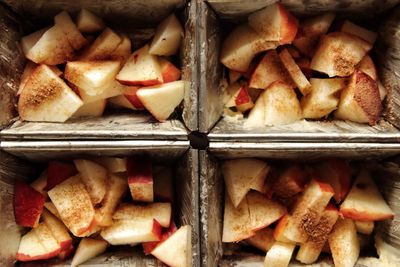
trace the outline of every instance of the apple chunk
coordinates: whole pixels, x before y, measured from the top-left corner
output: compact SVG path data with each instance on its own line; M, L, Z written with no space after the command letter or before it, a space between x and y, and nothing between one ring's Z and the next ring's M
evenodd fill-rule
M168 228L164 228L162 234L160 241L148 242L146 242L142 243L143 248L144 252L146 255L151 254L152 251L159 245L164 241L170 237L171 235L177 231L177 228L174 222L172 220Z
M101 117L106 107L106 103L107 103L106 99L101 99L88 103L84 103L73 115L73 117Z
M288 266L293 253L296 246L295 244L280 242L281 241L276 241L267 253L265 258L264 265L266 267L286 267Z
M354 221L355 227L356 225L357 232L362 234L369 235L373 232L374 228L374 221Z
M166 83L176 81L181 77L181 71L176 67L169 61L163 58L160 58L160 66L163 79L164 83Z
M18 110L21 120L30 121L64 122L73 115L78 108L83 104L79 97L73 92L71 88L66 85L64 81L53 72L50 68L45 65L41 65L34 70L20 95L18 103Z
M134 110L142 110L145 108L139 99L137 95L137 90L138 92L139 88L140 87L130 86L122 93L124 94L120 95L110 98L109 101L113 104L117 106L126 108Z
M80 242L71 263L71 266L77 266L103 253L106 249L108 245L107 241L89 238L83 238Z
M78 50L82 48L86 43L86 39L84 37L78 29L75 24L72 20L70 16L66 11L62 11L62 12L55 16L54 19L55 24L60 26L62 30L66 36L68 41L72 47L76 50Z
M254 104L249 94L249 90L247 86L242 86L239 90L237 95L235 97L235 101L236 109L241 112L243 113L250 109L254 106Z
M47 171L47 184L45 188L45 190L50 190L65 180L77 174L78 173L74 165L72 164L59 161L49 161Z
M126 158L116 157L97 157L92 160L105 167L109 172L114 173L126 172L127 170L127 160Z
M305 76L302 71L293 58L286 48L279 54L281 61L287 70L290 75L290 76L299 89L303 95L307 95L310 91L311 85L310 83Z
M354 35L372 44L374 44L375 41L377 37L377 34L374 32L370 31L351 22L347 20L342 24L342 26L340 29L341 32L343 32Z
M39 221L43 208L45 200L43 195L25 183L21 181L16 181L14 185L14 212L15 220L17 224L25 227L34 227L38 226Z
M126 61L129 57L131 53L131 43L130 39L126 36L122 36L122 40L121 42L111 54L110 59L120 61L122 64L126 62Z
M154 55L165 56L170 56L174 55L178 52L183 36L183 29L180 23L176 17L175 14L171 14L160 23L157 28L153 39L150 46L149 53Z
M354 220L367 221L372 221L390 219L394 217L394 213L388 205L383 198L376 185L372 179L370 174L367 170L362 170L358 175L349 193L344 201L340 207L340 211L345 217L350 218Z
M95 15L89 11L85 9L82 9L79 13L77 19L77 26L79 30L80 31L84 33L91 33L100 31L104 29L105 27L103 20Z
M254 236L251 237L245 240L245 242L256 248L260 249L260 250L265 252L269 250L272 246L274 244L275 240L273 236L273 229L268 227L257 231Z
M65 225L57 218L48 211L44 209L42 218L44 223L50 230L52 234L59 244L61 248L60 253L64 252L66 253L71 249L72 245L72 239Z
M301 165L297 164L294 164L289 166L281 173L277 179L273 184L272 189L272 193L273 197L279 200L283 203L287 203L288 200L293 197L297 194L303 191L304 187L308 180L307 173Z
M112 30L110 28L106 28L95 40L91 45L91 46L86 49L78 59L84 61L97 60L102 60L109 59L112 54L122 41L122 38Z
M127 165L128 179L128 183L131 194L134 201L149 202L153 202L154 196L153 186L152 165L150 161L145 159L141 159L137 157L133 157L128 159Z
M40 193L47 198L47 194L46 189L48 177L47 176L47 170L44 170L37 179L33 181L30 185L31 187Z
M373 80L377 80L378 78L377 69L372 59L369 55L367 55L358 63L357 67L356 65L357 70L361 71L370 76Z

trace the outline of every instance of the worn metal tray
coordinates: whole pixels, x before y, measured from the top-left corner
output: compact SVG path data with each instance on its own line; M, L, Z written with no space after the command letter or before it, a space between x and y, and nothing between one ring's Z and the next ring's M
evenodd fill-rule
M235 121L222 117L223 108L222 95L224 75L223 67L219 62L220 47L224 37L227 33L230 25L247 20L248 14L277 1L275 0L258 0L254 1L236 0L209 0L200 3L198 8L201 15L199 23L200 45L199 49L200 61L199 120L199 131L209 133L210 141L221 141L282 142L400 142L400 99L399 78L396 70L400 64L398 51L400 42L398 31L400 27L400 9L393 9L400 1L395 0L383 1L335 1L315 0L311 1L301 0L285 0L279 1L298 17L304 17L328 11L336 11L339 18L366 19L380 23L379 37L374 51L379 61L380 78L388 91L383 118L378 125L372 127L365 125L343 121L300 121L291 125L271 127L261 125L255 128L245 128L243 121ZM391 17L387 17L391 11Z
M197 110L197 75L196 6L195 1L177 0L149 1L127 0L119 1L115 0L107 1L77 1L59 0L55 1L13 0L1 0L0 5L0 53L2 57L0 64L0 129L4 128L0 134L3 139L132 139L156 139L187 140L187 132L198 129ZM65 123L49 123L19 122L15 108L16 99L15 95L24 66L25 60L17 45L22 36L51 23L53 16L62 10L66 10L75 15L82 8L86 8L103 17L109 26L128 35L132 41L133 48L138 48L153 36L155 25L171 12L175 12L180 18L185 30L185 35L180 52L180 64L182 68L182 80L187 82L183 104L173 116L171 120L161 123L156 122L148 113L132 112L121 114L116 112L97 118L90 118L72 119Z

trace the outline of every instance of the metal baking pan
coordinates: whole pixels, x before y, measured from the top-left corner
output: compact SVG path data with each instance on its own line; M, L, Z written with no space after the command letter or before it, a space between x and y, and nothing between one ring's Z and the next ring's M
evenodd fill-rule
M304 143L275 143L266 144L254 143L211 143L209 151L199 151L200 175L200 201L201 205L200 226L202 266L245 266L250 267L263 266L265 256L254 251L241 249L234 244L223 244L221 240L222 236L224 196L224 182L220 164L221 160L234 158L255 157L269 161L291 160L310 161L326 158L340 157L367 164L379 166L374 174L379 180L379 185L385 198L396 214L395 218L379 225L377 229L385 244L396 250L395 254L399 260L400 238L399 230L400 220L399 196L400 184L400 144L364 144L350 143L333 146L329 143L324 145ZM371 267L380 265L367 264L365 258L361 258L356 266ZM320 262L312 266L333 266L332 262L322 260L325 265ZM294 262L289 266L305 266ZM382 265L383 266L399 266L397 265Z
M40 162L44 162L50 159L59 159L74 158L82 156L99 156L103 155L116 156L147 155L157 164L167 164L173 166L175 173L174 180L176 191L176 205L174 211L174 215L178 225L192 224L192 243L193 255L192 260L193 266L199 266L200 252L198 229L199 220L198 187L198 151L190 149L187 141L149 141L145 142L120 140L122 141L106 142L55 141L51 142L41 141L22 142L8 141L2 142L0 153L0 222L2 226L0 230L0 266L13 266L20 239L20 228L15 224L13 210L13 181L17 179L32 180L40 170ZM164 266L153 257L144 255L140 248L125 248L120 251L107 252L81 266L134 266L147 267ZM70 262L57 263L56 266L69 266ZM43 264L33 264L28 266L43 266Z
M372 19L380 23L379 35L374 53L377 55L381 79L388 91L388 96L384 105L385 109L383 117L379 124L373 127L344 121L300 121L291 125L271 127L263 126L256 128L245 128L242 120L237 122L221 117L223 111L222 92L224 76L223 66L219 61L219 57L221 44L230 24L245 21L250 13L276 2L276 0L258 0L254 1L236 0L209 0L200 3L198 8L201 15L199 20L200 30L199 44L200 66L199 115L199 131L209 133L210 141L278 142L338 142L400 142L400 95L399 86L400 82L396 69L400 66L399 55L399 48L400 40L397 32L400 26L399 8L394 8L400 1L396 0L380 1L369 0L365 1L331 1L319 0L307 1L281 0L280 2L290 11L300 17L304 17L328 11L336 11L340 18Z
M2 139L106 139L152 139L187 140L187 132L198 129L197 110L197 73L196 8L196 1L177 0L149 1L127 0L119 1L115 0L107 1L76 1L60 0L56 1L12 0L2 0L0 4L0 31L2 37L0 41L0 53L2 57L0 64L0 129L4 128L1 132ZM180 52L180 64L182 68L182 80L187 81L187 86L182 107L166 123L159 123L148 114L128 112L122 114L111 112L99 118L92 118L72 119L64 123L46 123L24 122L18 121L18 115L15 109L16 95L20 77L24 68L25 60L18 48L17 43L22 36L51 23L53 16L62 10L66 10L75 15L82 8L87 8L103 18L109 26L118 31L126 34L131 38L134 49L138 48L153 35L155 27L164 17L173 12L178 15L185 29L185 37Z

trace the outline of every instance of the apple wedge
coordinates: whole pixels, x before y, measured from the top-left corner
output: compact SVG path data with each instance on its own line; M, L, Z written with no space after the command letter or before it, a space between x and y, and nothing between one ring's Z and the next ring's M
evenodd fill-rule
M171 267L192 267L192 258L191 227L190 225L186 225L181 227L175 232L167 239L157 246L151 253L151 254L164 263Z
M280 219L275 228L274 231L273 235L275 240L278 241L286 243L296 243L286 237L287 236L290 229L288 228L289 224L288 224L291 219L290 215L288 214L286 214Z
M80 97L85 104L86 104L109 98L116 96L121 95L127 92L129 93L130 87L122 85L118 81L114 80L112 80L106 87L102 89L102 93L97 94L95 95L91 95L87 94L85 90L81 89L70 83L68 84L72 87L70 88L75 88L74 91L77 91Z
M177 231L177 228L174 222L172 221L171 220L169 227L165 229L163 229L162 235L160 241L148 242L146 242L142 243L143 248L145 255L149 255L154 249L164 241L168 239L171 235Z
M356 69L363 72L368 75L374 80L376 81L378 78L377 69L372 59L369 55L367 55L357 64Z
M103 29L103 31L87 49L80 55L79 60L83 61L104 60L109 59L112 54L122 41L122 38L112 30L109 28Z
M373 126L379 121L383 109L380 97L380 94L377 82L372 79L369 75L359 71L355 71L351 77L349 84L344 89L341 94L339 105L337 110L335 113L335 118L361 123L368 123Z
M71 263L71 266L77 266L103 253L107 248L108 244L106 241L97 239L89 238L82 238L76 251Z
M354 223L356 227L357 232L361 234L369 235L373 232L374 228L374 221L354 221Z
M354 71L356 66L373 46L369 43L356 36L341 32L333 32L322 37L318 47L313 57L310 65L313 70L325 73L330 77L338 76L343 77L351 75Z
M291 243L286 243L278 241L275 241L275 242L272 246L268 251L265 258L264 262L264 266L267 267L286 267L288 266L296 245Z
M102 19L91 12L85 9L82 9L79 13L77 17L77 22L76 22L78 30L84 33L91 33L98 32L104 29L105 25Z
M247 111L252 108L253 108L254 104L249 94L249 91L247 86L241 86L236 96L235 97L235 104L236 108L238 111L243 113Z
M272 41L266 41L259 34L246 24L242 24L233 30L227 37L224 41L221 49L221 53L220 60L223 65L232 70L243 73L248 70L251 62L257 53L269 50L274 49L278 46L278 42Z
M181 71L169 61L163 58L160 58L159 60L160 64L161 72L164 84L165 83L167 83L179 80L181 76Z
M358 175L349 193L344 201L340 207L340 211L344 217L349 218L354 220L367 221L376 221L381 220L390 219L394 217L394 213L385 201L371 177L370 173L366 170L362 170Z
M110 57L111 60L115 60L120 62L123 64L125 63L131 54L131 43L130 39L127 36L123 35L121 36L122 40L121 42L112 53Z
M311 85L291 55L286 48L279 53L279 56L281 60L281 61L290 75L290 76L293 81L297 86L303 95L306 95L310 93L311 89Z
M142 159L138 157L133 157L128 159L127 164L128 179L128 183L131 194L134 201L149 202L153 202L154 198L153 182L152 169L152 165L150 161L146 159Z
M272 195L283 203L287 202L287 200L293 197L297 194L303 191L304 187L308 181L308 177L306 172L302 166L298 164L292 164L283 171L279 176L272 186Z
M47 169L43 171L37 179L30 184L31 187L40 193L46 198L47 198L47 190L45 189L47 185L47 179L48 181L47 174Z
M61 218L56 208L53 203L49 201L44 203L44 207L53 215L58 219L61 220Z
M264 91L258 98L255 103L253 108L250 111L247 119L245 120L244 125L247 128L260 127L264 126L266 108L265 101L264 97L260 97L266 94L265 93Z
M274 229L268 227L257 231L254 236L251 237L245 240L246 243L264 252L266 252L271 248L275 241L275 240L273 236Z
M86 190L85 186L82 181L80 175L76 175L59 184L48 192L49 197L56 207L63 222L74 235L79 237L94 226L95 222L94 218L95 212L89 194Z
M163 202L168 202L173 203L174 199L173 173L171 168L169 167L160 167L158 168L154 168L153 172L154 186L154 196L155 200Z
M30 121L64 122L74 114L82 105L83 104L79 97L66 85L64 81L53 72L50 68L45 65L41 65L33 71L25 85L24 89L21 93L18 103L18 110L21 120Z
M329 246L331 251L334 264L338 267L347 267L354 266L359 256L360 250L360 245L357 236L356 228L352 220L348 219L343 219L339 218L329 236Z
M265 40L274 41L278 41L280 45L284 44L288 44L292 42L295 37L297 33L298 27L298 23L297 19L293 16L279 3L275 3L264 8L251 14L248 18L248 22L250 26L260 34Z
M185 88L185 81L174 81L176 82L165 83L165 84L149 87L140 88L136 93L138 98L145 108L160 122L165 122L173 112L178 105L182 102L184 94Z
M30 61L29 60L25 66L25 67L20 79L19 88L17 93L18 97L20 95L22 91L25 86L25 85L29 79L30 75L31 75L38 65Z
M256 67L251 75L249 82L249 87L252 88L265 89L269 87L273 82L278 81L282 81L287 82L289 86L294 88L296 86L291 77L289 73L283 64L280 58L275 50L271 50L266 53Z
M149 47L150 46L146 45L141 48L137 50L132 54L130 56L123 67L117 75L116 78L119 82L126 85L130 85L149 86L163 83L163 79L159 62L156 56L149 54Z
M93 102L88 103L84 103L73 115L73 117L99 117L103 114L106 107L106 103L107 103L106 99L101 99Z
M53 236L57 241L59 244L61 248L60 253L68 253L72 246L72 239L65 225L58 219L48 211L44 209L42 217L43 222L50 230Z
M25 36L21 38L20 46L26 58L30 51L44 34L46 31L50 29L50 27L49 27L42 29ZM44 55L35 55L37 60L41 60L45 59L47 55L46 54Z
M13 199L15 221L18 225L26 227L37 227L38 225L41 214L42 213L45 200L43 195L37 191L27 184L21 181L16 181L14 185L14 201Z
M238 207L241 202L245 197L248 192L252 189L258 191L262 191L264 184L264 182L270 169L266 162L256 159L245 158L241 159L235 159L223 161L222 170L226 187L227 194L230 198L234 207Z
M176 17L175 14L171 14L160 23L157 28L149 49L149 53L153 55L164 56L171 56L177 53L184 35L183 29L180 23Z
M340 29L341 32L343 32L354 35L372 44L374 44L376 40L377 36L378 35L374 32L368 30L353 23L348 20L345 20Z
M339 104L339 97L340 91L346 87L346 78L337 78L323 79L313 78L309 80L311 84L310 93L301 99L301 105L303 112L304 118L311 119L317 119L327 117L332 111L336 110Z
M115 105L118 106L134 110L143 110L144 108L143 104L142 104L137 95L137 90L138 92L139 88L140 87L130 86L129 85L122 95L116 96L109 99L110 102Z
M97 157L93 159L93 160L104 167L111 173L115 173L126 172L127 170L127 160L126 158L118 157Z
M83 159L74 160L75 165L80 174L80 175L93 204L94 205L99 204L103 199L106 193L108 184L107 171L104 167L92 161Z
M62 11L62 12L55 16L54 19L55 25L59 25L66 36L70 45L75 49L73 50L78 50L82 48L86 43L86 40L72 20L70 16L67 11Z
M50 161L48 162L47 173L47 184L45 188L46 191L50 190L65 180L77 174L78 172L73 164L63 162L59 161Z

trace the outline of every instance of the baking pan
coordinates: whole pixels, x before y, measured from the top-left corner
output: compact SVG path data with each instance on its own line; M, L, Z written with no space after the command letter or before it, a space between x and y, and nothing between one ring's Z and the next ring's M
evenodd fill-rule
M86 156L99 156L103 155L116 156L146 155L150 157L155 164L167 164L173 167L175 172L174 181L176 193L174 215L178 225L192 224L192 245L193 255L192 260L193 266L199 266L200 252L198 229L199 220L198 191L198 154L197 150L188 149L188 141L182 141L171 142L161 141L150 143L153 141L143 142L122 140L113 142L87 142L75 141L69 142L65 141L41 142L24 142L6 141L2 143L2 150L0 150L0 225L0 266L13 266L20 239L20 228L15 224L13 210L13 182L17 179L32 181L38 175L40 163L53 159L65 159ZM127 266L150 267L164 266L153 257L144 255L140 248L123 247L123 249L117 248L83 264L82 266ZM51 262L57 266L69 266L69 261L62 263ZM30 266L44 266L41 264L32 262Z
M270 144L246 143L245 145L236 143L210 143L210 151L199 151L200 173L200 201L201 205L200 226L202 266L235 266L262 267L265 257L247 250L240 249L234 244L223 244L221 240L222 235L224 196L224 182L220 165L220 161L225 159L255 157L269 161L286 160L311 161L331 157L339 157L361 162L368 162L368 166L373 165L378 166L374 176L379 177L378 185L386 199L396 213L395 219L379 225L377 229L384 245L384 253L388 251L389 255L400 258L400 236L399 232L400 212L398 196L400 191L400 167L399 162L400 148L398 144L390 146L371 146L371 144L362 144L350 143L333 147L323 145L303 143L281 144ZM372 267L377 265L365 263L365 258L361 258L356 266ZM312 266L334 266L327 261L328 265L321 265L317 264ZM293 263L289 266L305 266Z
M199 22L200 59L199 130L209 134L210 141L221 141L280 142L299 142L335 142L339 141L348 142L400 142L400 108L400 94L398 74L396 70L400 66L399 53L400 36L396 33L400 26L400 10L394 7L400 2L395 0L381 1L370 0L364 1L343 0L337 1L314 0L310 1L302 0L284 0L280 1L287 9L301 18L322 13L328 11L336 11L339 18L346 18L368 20L379 23L380 28L375 51L378 59L380 74L383 83L388 90L387 100L384 104L385 110L383 117L379 124L373 127L365 125L343 121L300 121L291 125L270 127L264 126L257 128L245 128L242 121L235 122L221 117L223 111L222 90L225 85L224 80L224 68L219 62L220 48L224 37L229 31L229 25L245 21L250 13L276 2L275 0L257 0L253 1L235 0L209 0L200 3L198 8L201 15Z
M196 9L196 1L188 2L184 0L140 1L117 0L105 1L96 0L86 1L77 1L59 0L55 1L13 0L1 0L0 5L0 53L2 57L0 64L0 128L4 128L0 135L4 139L156 139L186 140L187 132L198 129L197 110L197 72ZM182 80L187 82L183 104L167 122L159 123L147 113L133 112L128 112L121 114L117 112L110 112L98 118L90 118L72 119L64 123L51 123L19 122L15 108L16 100L15 94L19 85L19 80L25 64L25 60L18 48L17 43L22 36L51 23L53 16L62 10L66 10L72 15L76 15L81 8L87 8L103 18L110 27L127 35L132 41L133 49L138 48L151 38L158 23L170 13L175 12L179 17L185 29L185 37L180 50L180 63L182 71Z

